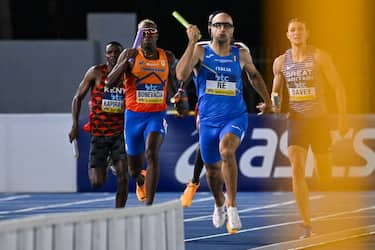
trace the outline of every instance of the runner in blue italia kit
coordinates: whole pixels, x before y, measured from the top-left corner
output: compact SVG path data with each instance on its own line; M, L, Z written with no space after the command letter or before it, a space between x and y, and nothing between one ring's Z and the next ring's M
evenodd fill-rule
M326 82L335 90L337 107L339 112L338 127L341 132L346 131L346 124L345 120L346 104L345 91L340 78L331 60L327 54L320 50L307 45L308 32L305 21L297 19L290 19L288 26L287 37L290 42L291 46L285 53L275 59L273 67L274 76L273 85L272 96L280 96L280 102L284 99L282 96L283 88L288 88L289 110L287 125L288 133L288 157L291 163L293 172L293 189L296 201L303 221L303 226L304 232L300 238L310 237L312 233L309 206L309 193L305 178L305 164L309 145L311 145L314 156L316 168L321 181L325 184L329 182L331 170L331 165L330 138L327 117L328 113L324 86Z
M251 56L248 50L239 48L231 45L234 31L233 21L230 15L224 12L217 12L213 17L210 26L211 42L207 45L196 45L200 32L196 25L189 25L187 32L189 40L188 45L176 68L177 79L184 81L194 72L194 80L198 95L200 122L200 138L201 154L207 170L207 181L210 189L215 199L215 205L212 219L215 227L221 227L226 221L225 208L226 204L228 217L227 226L228 233L234 234L241 228L241 222L238 214L236 201L237 183L237 162L235 154L248 127L248 115L242 93L243 89L241 77L242 69L246 72L253 86L265 101L263 113L268 111L272 105L265 83L253 64ZM223 191L224 182L227 194L226 203Z

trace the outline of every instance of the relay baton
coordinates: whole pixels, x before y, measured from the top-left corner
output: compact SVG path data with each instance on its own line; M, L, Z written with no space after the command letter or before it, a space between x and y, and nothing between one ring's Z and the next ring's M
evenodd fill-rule
M136 48L140 45L143 34L143 28L140 28L137 32L135 39L133 43L133 44L132 48ZM133 63L134 61L133 57L132 59L131 57L128 61Z
M75 138L72 142L73 150L73 156L76 158L80 157L79 156L78 144L76 139Z
M177 11L173 11L172 14L185 28L189 28L187 27L191 24L185 20ZM198 38L201 39L201 35L200 33Z

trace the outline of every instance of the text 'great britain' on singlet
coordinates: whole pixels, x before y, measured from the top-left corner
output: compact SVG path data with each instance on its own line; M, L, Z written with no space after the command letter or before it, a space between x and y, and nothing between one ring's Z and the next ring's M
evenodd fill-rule
M324 79L320 71L316 66L314 59L314 48L309 47L306 57L302 62L294 62L292 58L292 50L288 49L285 54L285 62L282 70L288 90L289 96L289 112L291 116L300 115L314 117L326 115L327 109L325 102L324 83Z
M219 56L211 49L210 45L204 45L204 58L198 74L193 78L196 86L198 98L200 122L210 126L219 126L224 122L237 117L247 112L244 100L243 99L243 87L241 75L242 70L241 70L239 54L239 48L233 46L230 55L226 56Z

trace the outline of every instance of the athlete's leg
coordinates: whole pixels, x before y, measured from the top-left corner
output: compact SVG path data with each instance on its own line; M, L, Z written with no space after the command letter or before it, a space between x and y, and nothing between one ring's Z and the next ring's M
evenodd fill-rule
M127 156L125 150L125 146L123 133L119 135L112 138L111 152L110 155L111 159L114 164L113 165L115 169L117 180L116 205L117 208L124 207L126 203L128 195L128 171Z
M204 164L201 155L199 143L197 145L195 158L194 165L193 176L192 180L188 183L183 193L180 198L181 203L183 207L188 207L191 205L195 195L200 185L200 175L203 169Z
M105 137L92 136L90 144L89 162L89 166L88 172L89 178L91 185L94 189L99 188L102 186L106 179L107 175L106 161L109 153L109 148Z
M328 190L331 188L332 178L332 154L329 152L325 153L314 153L315 167L317 171L318 176L319 180L319 188L322 190Z
M144 165L144 153L133 156L129 155L128 156L128 161L129 175L136 180L136 193L138 200L142 202L146 199L145 172L142 168Z
M222 163L218 162L213 164L207 164L206 162L206 178L208 185L209 188L214 197L215 201L214 210L212 219L213 225L217 228L221 227L225 222L225 199L223 191L224 183L223 177L221 169L221 164Z
M294 194L299 211L301 217L304 225L311 225L310 215L309 200L309 192L307 184L305 178L305 166L307 151L305 148L295 145L290 145L288 148L288 157L292 167L292 185Z
M226 133L220 142L219 149L220 149L220 153L222 160L222 170L224 178L226 188L227 196L227 206L237 207L236 201L237 183L238 175L238 171L236 157L236 151L241 142L239 138L235 135L231 133Z
M127 159L125 158L126 159L121 159L115 162L114 167L116 170L117 183L116 202L116 206L117 208L124 207L126 203L128 196L128 178Z
M146 205L151 205L153 202L157 187L160 175L159 154L160 147L163 141L163 135L157 132L150 132L147 137L146 142L146 151L145 151L147 167L147 171L146 182L147 182L146 189Z
M94 189L100 188L104 183L106 179L107 174L107 170L106 167L100 166L102 167L96 166L90 166L89 170L88 172L91 185Z
M200 146L198 142L195 155L194 167L194 171L193 174L192 183L197 184L199 184L200 180L200 176L202 172L204 166L204 162L203 162L200 150Z

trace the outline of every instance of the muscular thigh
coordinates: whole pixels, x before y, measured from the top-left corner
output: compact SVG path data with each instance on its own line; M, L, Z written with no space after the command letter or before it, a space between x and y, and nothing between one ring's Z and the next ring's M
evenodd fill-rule
M107 137L103 136L93 136L92 135L90 144L89 163L90 167L106 167L107 163L107 156L108 158L110 148L109 147L110 145L107 139Z
M219 137L221 141L224 137L226 135L229 133L233 134L234 136L238 137L239 140L242 141L244 137L248 127L248 117L247 112L246 114L231 120L228 120L223 127L220 132L220 136Z
M163 112L157 112L150 114L144 133L144 138L147 138L149 133L154 132L161 134L162 138L163 136L163 139L167 132L167 123L165 119L165 113Z
M127 111L125 117L125 136L126 150L129 156L130 155L138 155L144 152L145 145L144 141L144 137L143 135L147 124L147 120L143 119L135 112L131 112Z
M201 123L200 126L199 139L201 154L202 158L205 163L212 164L217 162L221 159L219 151L219 141L220 131L221 129L216 127L206 126L207 125Z
M329 126L328 119L324 117L317 118L300 118L296 119L296 118L288 120L287 124L288 134L288 146L298 146L306 150L307 150L310 145L314 153L327 153L329 150L331 142L330 143Z
M126 158L125 145L124 139L124 135L121 133L122 134L115 135L110 138L110 143L111 147L110 148L112 161L115 162L121 159L125 159Z

